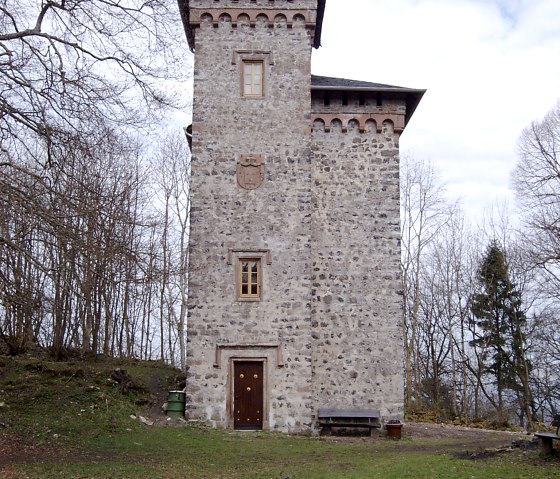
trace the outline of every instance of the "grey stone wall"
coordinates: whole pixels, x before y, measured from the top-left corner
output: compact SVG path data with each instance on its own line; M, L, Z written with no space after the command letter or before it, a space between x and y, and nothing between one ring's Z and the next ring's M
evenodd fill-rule
M310 427L312 400L309 326L311 319L311 213L310 86L311 34L302 23L287 28L284 22L251 26L226 21L212 22L202 23L196 34L194 97L192 181L192 218L189 287L187 414L192 419L199 419L221 427L229 426L230 390L228 379L231 357L265 359L267 398L265 428L298 431ZM238 302L235 291L235 261L228 261L228 253L235 257L236 250L268 250L271 262L263 261L262 302ZM241 97L240 71L243 52L265 56L265 93L263 98L250 99ZM239 156L248 154L264 155L265 179L261 187L254 190L241 189L236 182L236 167ZM214 365L216 346L222 347L220 364ZM316 2L282 2L294 7ZM205 2L213 8L215 2Z
M359 122L351 119L343 132L342 122L335 120L326 129L320 120L315 122L312 144L314 155L313 181L314 187L312 241L313 290L312 313L313 388L316 407L378 408L384 419L403 418L402 307L400 261L399 182L398 134L390 122L382 123L382 118L402 106L397 103L376 110L381 131L369 125L361 132ZM314 105L315 118L334 107L325 108ZM356 113L348 116L358 118L359 108L355 108Z
M404 103L389 101L380 109L369 104L342 109L335 101L325 108L317 98L311 107L310 61L316 0L237 1L191 0L191 18L196 40L193 118L192 201L189 287L187 417L221 427L232 427L232 360L257 358L265 364L265 429L299 432L313 427L317 407L379 407L386 419L402 415L402 376L399 219L398 139L404 119ZM245 250L261 256L263 265L262 300L257 302L239 302L236 295L236 257ZM240 65L245 54L264 59L265 91L263 98L242 98ZM244 155L263 155L265 168L263 185L253 190L241 189L236 180L237 161Z

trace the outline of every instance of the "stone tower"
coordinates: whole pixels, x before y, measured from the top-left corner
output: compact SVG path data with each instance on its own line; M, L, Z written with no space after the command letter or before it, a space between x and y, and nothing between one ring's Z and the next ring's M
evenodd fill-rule
M403 400L401 283L400 266L398 139L424 91L310 75L311 49L319 47L325 0L178 0L189 43L195 53L192 140L192 195L189 285L187 417L217 426L239 429L265 429L298 432L315 428L318 407L378 408L385 419L402 417Z

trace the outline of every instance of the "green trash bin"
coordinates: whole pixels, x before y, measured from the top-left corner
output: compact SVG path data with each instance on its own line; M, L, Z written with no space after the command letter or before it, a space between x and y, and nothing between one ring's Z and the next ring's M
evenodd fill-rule
M185 402L186 396L185 392L181 391L169 391L168 395L167 416L173 418L180 418L184 417L185 411Z

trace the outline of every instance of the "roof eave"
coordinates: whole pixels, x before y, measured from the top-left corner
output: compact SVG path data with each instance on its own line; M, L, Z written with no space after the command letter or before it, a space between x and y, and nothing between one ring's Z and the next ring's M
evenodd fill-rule
M340 86L332 85L328 85L323 86L319 85L312 85L310 90L318 90L341 91L353 91L376 92L385 92L408 93L415 93L423 95L427 91L424 89L416 89L400 87L385 87L381 86L375 87Z
M188 44L191 51L194 52L194 36L192 32L189 27L189 0L177 0L177 2L180 14L184 29Z
M376 87L372 86L368 87L334 86L332 85L326 86L315 85L311 86L311 90L318 91L347 91L366 92L389 93L394 93L403 95L405 97L406 107L405 124L408 124L413 114L417 108L423 96L427 90L423 89L417 89L398 87L381 87L383 86Z
M314 40L313 46L317 49L321 46L321 37L322 27L326 2L326 0L318 0L317 7L317 13Z
M408 124L412 116L419 104L423 96L426 92L426 90L414 90L410 89L408 93L406 103L407 103L405 121L405 125Z
M189 0L177 0L177 2L183 25L189 47L192 52L194 52L194 34L189 27ZM313 47L317 49L321 46L321 36L326 0L318 0L317 7L317 13L315 33L313 43Z

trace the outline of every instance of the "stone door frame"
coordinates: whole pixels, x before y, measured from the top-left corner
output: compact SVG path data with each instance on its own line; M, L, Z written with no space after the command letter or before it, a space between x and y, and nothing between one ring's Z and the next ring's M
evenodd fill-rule
M263 380L262 430L270 430L269 420L270 402L270 389L268 369L268 358L260 356L230 356L228 359L228 367L226 388L227 390L226 399L227 429L234 429L234 406L235 400L234 395L235 377L234 379L235 363L240 362L262 362Z

